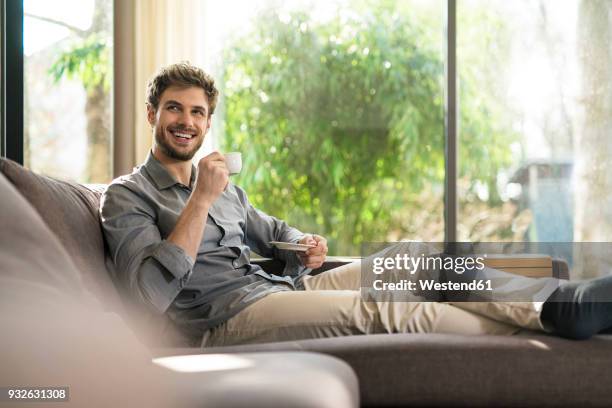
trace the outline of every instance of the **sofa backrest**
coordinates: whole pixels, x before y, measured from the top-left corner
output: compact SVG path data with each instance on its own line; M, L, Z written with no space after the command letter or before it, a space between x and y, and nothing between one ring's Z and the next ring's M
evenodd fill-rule
M129 406L166 407L180 405L164 385L168 378L153 370L150 352L117 314L104 312L100 304L83 285L78 271L67 251L36 210L4 175L0 173L0 321L1 333L0 362L0 384L53 384L69 386L71 406L96 407Z
M111 278L112 270L107 269L107 254L99 220L98 209L103 188L90 188L77 183L62 181L36 174L9 160L0 158L0 171L17 189L36 210L50 229L57 237L70 256L80 275L84 287L96 296L105 310L123 313L124 309L118 292Z
M59 180L37 174L12 161L0 157L0 171L38 213L50 230L55 234L70 257L78 273L81 285L98 300L104 310L116 313L126 320L141 340L152 346L185 346L194 344L193 339L189 339L179 332L171 320L165 315L160 315L130 301L116 286L114 266L105 243L99 217L99 204L105 185L87 185Z

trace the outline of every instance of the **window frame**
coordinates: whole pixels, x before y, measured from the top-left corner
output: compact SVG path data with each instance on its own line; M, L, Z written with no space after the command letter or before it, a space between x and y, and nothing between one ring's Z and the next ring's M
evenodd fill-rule
M24 159L23 122L24 92L23 82L23 1L2 0L2 53L2 69L0 110L2 123L1 130L1 155L23 165Z

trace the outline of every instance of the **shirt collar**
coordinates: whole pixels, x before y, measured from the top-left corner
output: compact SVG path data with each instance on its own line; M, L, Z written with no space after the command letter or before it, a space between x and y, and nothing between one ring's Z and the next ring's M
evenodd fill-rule
M150 150L143 166L144 167L159 190L162 190L168 188L177 184L182 185L168 171L154 156ZM189 187L192 188L196 178L196 168L192 162L192 166Z

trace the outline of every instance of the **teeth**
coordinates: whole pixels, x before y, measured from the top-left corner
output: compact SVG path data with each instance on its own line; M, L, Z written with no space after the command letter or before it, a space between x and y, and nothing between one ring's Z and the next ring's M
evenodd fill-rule
M183 133L177 133L179 132L175 133L174 134L174 135L181 138L190 139L193 137L192 135Z

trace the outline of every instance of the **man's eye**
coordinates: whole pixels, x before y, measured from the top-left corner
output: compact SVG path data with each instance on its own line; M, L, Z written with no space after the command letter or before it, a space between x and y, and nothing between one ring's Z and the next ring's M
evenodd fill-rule
M204 112L202 111L194 111L194 114L198 116L204 116Z
M177 106L171 105L173 106L169 106L168 109L168 110L176 112L177 111L179 111L179 108Z

